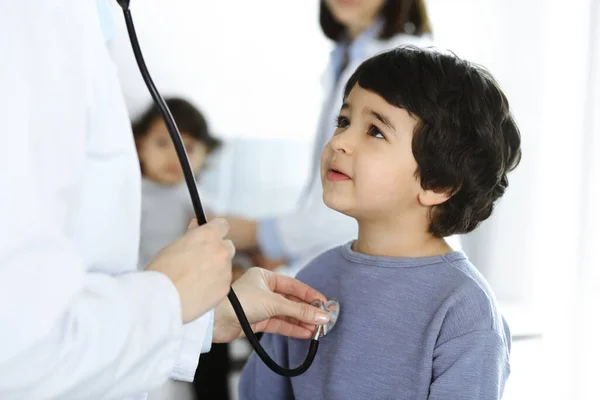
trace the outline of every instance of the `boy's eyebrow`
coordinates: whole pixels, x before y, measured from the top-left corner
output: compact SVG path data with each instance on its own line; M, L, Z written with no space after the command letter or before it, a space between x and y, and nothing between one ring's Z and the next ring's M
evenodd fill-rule
M369 108L365 110L372 115L382 123L388 127L390 129L395 132L395 128L388 118L386 116L379 113Z

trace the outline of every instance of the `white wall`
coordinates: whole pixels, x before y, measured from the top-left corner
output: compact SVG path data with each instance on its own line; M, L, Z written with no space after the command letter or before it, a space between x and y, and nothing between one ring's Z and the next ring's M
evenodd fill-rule
M329 45L321 36L316 15L317 5L315 1L284 2L273 0L247 1L167 0L132 1L131 10L148 67L157 86L164 96L175 94L188 97L199 105L206 114L214 130L222 137L282 138L309 141L313 137L320 103L321 89L318 79L325 65L329 52ZM118 64L131 115L136 116L150 101L131 52L122 17L116 5L118 34L111 44L113 56Z
M322 95L320 77L328 61L330 45L322 36L318 23L316 1L286 2L267 0L256 2L233 1L165 0L132 1L131 10L144 56L155 83L164 97L174 95L186 97L200 107L216 135L226 140L228 144L219 163L219 173L227 174L227 180L209 173L200 189L218 197L218 210L256 217L287 211L295 205L302 186L306 181ZM150 103L151 98L139 73L119 7L113 4L117 25L117 34L110 44L111 53L118 67L130 114L134 118Z
M590 50L593 55L590 71L590 82L586 108L589 113L585 121L586 133L586 145L584 151L584 185L586 196L581 208L582 223L584 227L583 236L581 240L581 252L580 267L577 272L582 282L579 288L579 299L581 306L577 308L576 314L578 318L575 324L576 331L572 342L580 344L575 361L578 373L575 380L576 394L577 398L585 398L586 394L597 393L598 363L600 356L600 344L597 339L600 328L600 314L598 310L600 303L600 254L597 247L600 242L600 232L598 228L600 221L600 161L599 155L600 149L600 92L600 2L596 1L590 14L592 30L591 35L592 41Z
M600 262L597 255L599 217L597 212L598 186L600 178L596 156L600 151L598 118L599 68L598 25L600 21L600 7L595 0L562 1L552 0L493 0L459 1L429 0L433 10L446 17L452 15L458 29L438 18L438 32L448 29L444 39L461 55L461 50L486 64L498 78L509 98L523 135L523 163L511 177L511 186L492 219L466 239L465 248L493 285L499 299L532 305L544 336L543 343L527 347L517 344L515 361L525 361L514 365L512 384L519 385L519 390L508 386L510 398L589 399L598 397L592 382L598 371L597 362L599 348L593 333L598 331L598 291ZM486 19L483 27L479 18Z
M528 243L532 235L533 217L537 202L536 193L532 184L535 179L537 160L536 149L541 136L542 111L541 107L543 79L541 54L544 41L543 18L544 0L463 0L459 1L429 0L439 46L449 48L459 55L486 66L496 78L507 95L517 121L521 129L523 157L521 164L509 177L510 186L507 193L499 203L493 216L477 230L463 239L465 249L478 267L491 282L498 297L505 301L527 303L532 301L533 265L536 259Z

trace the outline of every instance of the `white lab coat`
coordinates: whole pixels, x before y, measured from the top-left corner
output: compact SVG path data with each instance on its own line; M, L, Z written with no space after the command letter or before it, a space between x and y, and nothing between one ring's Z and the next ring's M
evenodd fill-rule
M387 40L369 39L365 47L366 58L350 60L349 64L336 84L334 67L331 63L323 74L322 81L326 95L320 117L314 148L312 179L310 187L304 200L299 209L291 213L278 217L276 221L278 236L287 257L294 259L293 263L279 270L283 273L293 275L316 256L331 248L356 238L358 234L358 227L355 219L337 212L327 207L322 200L322 188L320 174L320 157L321 151L335 130L335 121L341 107L344 87L349 78L359 65L368 58L380 53L402 45L410 44L424 47L433 46L430 36L417 37L401 34ZM457 238L452 238L449 243L456 248L460 246Z
M161 273L135 272L139 237L140 197L140 173L127 114L114 67L106 49L94 0L29 0L0 2L0 154L0 398L4 400L18 399L102 399L145 398L144 391L160 386L169 376L192 381L203 342L210 334L211 315L207 315L184 327L181 322L180 302L173 284Z

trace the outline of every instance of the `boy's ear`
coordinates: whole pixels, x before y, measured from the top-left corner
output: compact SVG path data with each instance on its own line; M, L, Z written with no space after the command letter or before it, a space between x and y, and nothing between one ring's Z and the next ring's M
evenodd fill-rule
M421 191L418 196L419 202L424 206L430 207L438 205L443 203L448 200L452 196L452 192L446 191L422 190Z

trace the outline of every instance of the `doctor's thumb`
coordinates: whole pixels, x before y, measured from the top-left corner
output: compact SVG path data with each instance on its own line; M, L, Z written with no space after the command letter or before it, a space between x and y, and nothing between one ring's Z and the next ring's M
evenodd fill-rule
M319 308L318 308L306 303L293 301L285 298L281 298L282 300L278 306L278 312L279 316L285 316L294 318L304 323L322 325L328 322L330 318L328 313Z
M195 217L193 217L190 221L187 228L189 230L193 228L198 226L197 218Z

